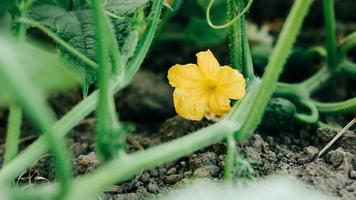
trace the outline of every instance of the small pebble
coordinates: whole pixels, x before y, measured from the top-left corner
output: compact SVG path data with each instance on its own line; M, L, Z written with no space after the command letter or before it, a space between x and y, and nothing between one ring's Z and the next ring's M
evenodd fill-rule
M298 161L301 165L302 164L313 161L313 160L317 155L319 151L318 148L317 148L313 146L309 146L305 148L304 149L303 153L298 156Z
M350 178L352 179L356 179L356 170L350 170L349 175Z
M170 169L167 171L168 176L169 175L178 173L177 172L177 169L174 167Z
M336 168L339 167L343 161L345 156L345 153L342 148L337 148L339 149L333 150L327 153L326 157L326 161L333 165L335 169Z
M157 169L153 169L149 171L152 177L157 177L159 173Z
M150 179L150 174L147 172L145 172L141 174L140 179L143 183L148 183Z
M170 175L165 177L165 183L169 184L173 184L181 180L182 178L183 180L183 176L179 174L174 174L176 175Z
M147 187L148 191L152 193L158 193L159 189L158 185L154 182L150 182Z
M217 177L219 176L220 168L214 165L207 165L209 166L204 166L199 168L194 171L193 176L197 178L213 177Z
M143 194L147 193L147 191L145 187L143 186L138 186L136 192L139 193Z
M128 193L126 194L118 194L114 196L114 199L117 200L127 200L138 199L138 195L135 193Z

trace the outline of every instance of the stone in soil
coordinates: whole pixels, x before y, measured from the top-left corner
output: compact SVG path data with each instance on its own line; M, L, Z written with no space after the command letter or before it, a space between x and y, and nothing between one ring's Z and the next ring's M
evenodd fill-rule
M304 148L303 152L298 156L298 163L303 164L309 162L311 162L317 155L319 151L318 148L317 148L313 146L309 146L305 148Z
M195 178L209 178L207 177L215 178L219 177L220 173L220 168L218 166L214 165L209 165L198 168L194 171L193 176Z

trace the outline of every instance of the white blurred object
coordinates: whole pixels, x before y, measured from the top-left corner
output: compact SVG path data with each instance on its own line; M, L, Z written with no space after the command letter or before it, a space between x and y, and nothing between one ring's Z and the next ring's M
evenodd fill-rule
M336 198L324 195L320 192L309 189L306 185L294 178L283 176L272 176L253 182L243 186L222 184L207 182L199 182L182 189L175 190L170 192L165 196L159 199L162 200L237 200L306 200L336 200Z
M274 40L272 36L268 33L270 29L268 25L262 25L262 27L258 28L259 27L255 24L251 22L247 21L247 36L250 42L255 43L263 44L271 46L272 45Z

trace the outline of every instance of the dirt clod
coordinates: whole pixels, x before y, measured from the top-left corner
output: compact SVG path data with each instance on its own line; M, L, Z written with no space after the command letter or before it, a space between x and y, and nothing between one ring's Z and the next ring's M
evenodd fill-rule
M305 148L304 148L303 152L298 156L298 162L302 164L305 163L312 161L317 155L319 151L318 148L317 148L313 146L309 146Z
M93 152L92 152L87 155L80 155L75 161L76 170L77 174L83 174L88 173L93 171L98 167L99 163L98 159L96 158L96 154Z
M212 152L205 152L207 153L197 154L193 154L189 160L189 163L192 167L197 168L209 165L216 165L218 162L218 157L216 153Z
M331 164L334 168L338 168L341 165L345 158L345 153L342 148L338 148L338 149L330 151L326 156L326 161Z
M193 177L198 178L217 178L219 176L220 172L220 168L214 165L209 165L198 168L194 171L193 176Z
M159 189L158 185L154 182L150 182L147 187L148 191L152 193L158 193Z
M174 174L176 175L170 175L165 177L165 183L168 184L173 184L183 179L183 176L179 174Z

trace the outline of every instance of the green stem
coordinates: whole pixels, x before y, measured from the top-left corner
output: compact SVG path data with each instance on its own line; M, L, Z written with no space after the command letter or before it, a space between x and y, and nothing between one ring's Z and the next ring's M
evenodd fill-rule
M340 45L339 52L340 57L344 58L346 57L348 52L354 47L356 46L356 32L353 32L353 33L349 35L342 40Z
M240 13L231 20L225 24L221 25L214 25L211 20L210 15L210 11L212 6L215 1L216 0L210 0L210 1L207 8L206 15L206 19L209 25L210 26L215 29L223 29L228 27L235 23L236 21L240 19L240 17L244 15L249 9L251 6L253 2L253 0L248 0L247 6L243 8Z
M7 91L17 102L24 110L32 120L45 135L45 142L47 143L55 157L55 164L57 172L57 177L60 183L61 189L58 197L63 197L69 189L71 177L72 177L70 158L68 160L69 154L65 145L64 139L60 137L53 131L52 126L55 120L54 114L47 104L45 99L37 88L31 83L33 83L20 68L17 64L10 64L7 62L1 62L1 61L6 59L0 59L0 81L2 88L7 89ZM4 169L12 166L12 161L3 168ZM16 60L11 62L12 63L17 63ZM10 181L16 177L12 177L9 181ZM16 59L16 57L12 58Z
M115 141L119 138L113 138L111 132L113 131L111 125L118 119L112 119L112 117L117 116L112 113L116 111L111 108L114 108L113 104L112 97L109 91L109 82L111 73L110 62L110 53L113 53L111 49L113 47L111 43L107 38L107 32L110 31L110 27L100 0L92 0L92 8L96 27L97 51L97 59L100 67L99 80L99 96L97 112L97 123L96 146L99 157L104 160L108 160L112 158L115 150L113 148Z
M18 153L19 145L20 131L22 119L22 109L18 106L14 104L10 106L9 111L8 124L6 136L5 148L4 161L4 165L6 165L14 158L15 158Z
M340 45L339 52L340 57L344 58L346 57L348 52L353 48L356 46L356 32L353 32L342 40Z
M20 175L49 149L50 146L44 137L42 136L23 151L12 161L1 170L0 171L0 182L7 182L11 181L16 177ZM98 91L95 91L81 102L54 124L53 130L58 137L64 137L68 132L70 130L93 111L96 107L98 102ZM137 71L144 58L148 51L148 47L152 41L155 29L150 27L157 27L160 18L156 19L152 19L147 28L144 38L141 40L140 45L137 49L135 56L131 60L130 64L131 72L129 77L125 76L115 77L110 84L110 94L113 94L125 87L129 84L134 75L134 71ZM163 0L155 1L154 2L151 13L153 17L158 17L163 5ZM152 33L147 33L147 31L154 32Z
M106 17L102 20L104 20L108 23L106 23L107 29L109 33L109 50L110 56L112 63L112 72L114 75L118 75L122 73L124 73L124 66L123 59L120 52L118 43L115 37L115 34L107 18ZM113 20L115 20L114 18Z
M328 56L327 54L328 68L331 69L335 69L337 65L338 62L337 57L338 56L337 49L337 43L336 26L335 19L334 4L334 0L323 0L323 9L325 25L325 29L327 44L327 48Z
M53 32L49 29L39 23L26 18L21 18L17 20L21 23L26 24L30 26L35 27L42 31L43 32L51 38L58 44L64 48L69 52L78 58L82 61L87 65L95 69L98 69L98 64L93 61L85 55L83 54L75 48L63 40L59 37Z
M335 129L335 128L321 121L318 121L314 124L319 128L324 128Z
M160 11L163 5L163 0L154 0L152 6L153 10L152 11L148 17L149 21L147 27L147 28L140 42L137 47L139 50L133 57L129 63L126 71L125 72L125 77L129 80L131 80L138 70L142 63L145 57L145 56L148 52L149 48L151 45L154 37L155 31L157 28L158 24L160 20L161 11Z
M21 18L24 14L26 11L24 5L25 5L25 1L20 1L20 5L18 5L19 12L18 15L14 16L13 16L15 28L15 35L17 40L22 42L22 41L26 40L25 39L27 28L22 24L17 22L17 19Z
M294 84L278 82L276 86L276 88L273 94L273 96L286 98L296 100L304 98L309 97L309 92L304 89L304 88L299 85L301 84Z
M353 63L347 60L346 60L342 62L341 61L340 67L343 73L350 76L350 77L355 79L356 77L356 64Z
M356 112L356 97L353 98L345 101L339 102L328 103L314 102L316 106L320 113L333 114L340 114L351 113Z
M238 21L232 24L229 28L228 38L229 40L229 49L231 64L233 68L237 69L242 72L243 61L242 56L242 45L239 44L241 43L240 36L239 32L240 33L239 29L240 29L239 23L240 19ZM228 19L229 21L233 19L236 15L236 2L238 1L232 0L228 0L227 7L227 13Z
M308 109L310 113L309 115L302 113L297 113L294 115L295 119L299 120L299 121L307 123L312 124L317 122L319 117L319 113L318 110L313 102L309 100L299 100L298 103L299 104L304 107L308 108Z
M250 49L246 33L245 15L241 15L241 17L234 23L229 27L229 35L228 33L230 53L231 63L233 67L240 70L248 81L254 79L254 73L251 55ZM244 0L234 1L236 0L228 0L228 19L231 20L237 16L236 11L241 12L244 8L245 5Z
M171 24L171 19L178 13L180 8L183 3L183 0L174 0L173 3L173 5L171 7L173 11L166 11L162 17L161 16L162 21L158 28L157 29L157 35L161 36L156 39L161 40L161 38L163 30L166 30L167 26Z
M241 131L236 135L238 139L240 139L248 137L258 125L263 115L265 109L276 87L278 79L283 69L283 67L288 57L292 47L301 28L304 19L313 1L311 0L299 0L295 1L281 32L266 68L266 70L263 76L262 81L261 87L258 88L257 94L258 98L253 99L252 105L254 105L248 114L247 121L243 125Z
M300 83L300 86L306 90L309 94L313 94L314 93L325 86L329 81L332 76L332 74L328 68L324 67L321 69L316 73L312 76L306 80Z
M227 150L224 167L224 181L229 182L231 182L233 178L233 170L236 157L236 143L235 139L231 134L227 139Z

